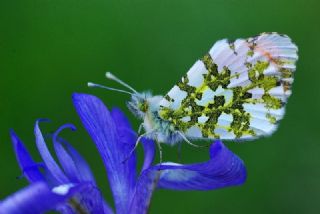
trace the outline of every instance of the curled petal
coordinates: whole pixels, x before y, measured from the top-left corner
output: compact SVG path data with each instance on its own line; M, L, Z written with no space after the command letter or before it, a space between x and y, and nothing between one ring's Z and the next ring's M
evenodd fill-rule
M89 134L94 142L103 160L108 175L110 186L114 196L115 205L117 214L127 213L129 201L131 201L131 198L135 182L135 153L126 161L124 161L128 156L131 150L133 149L135 141L131 142L132 134L128 128L127 121L125 121L119 111L114 111L112 116L102 101L95 96L83 94L73 94L73 102L83 124Z
M243 184L246 179L246 169L241 159L239 158L224 146L221 141L218 141L212 145L211 144L210 153L211 159L207 162L203 163L184 165L173 163L164 163L144 170L138 180L130 209L134 214L147 213L152 194L156 186L161 188L177 190L211 190L224 187Z
M59 166L51 155L47 147L43 136L39 127L39 122L44 120L37 120L35 126L34 131L36 139L36 143L40 154L43 160L46 167L53 177L59 183L69 183L69 180Z
M164 163L155 167L154 170L161 170L161 175L158 183L158 187L161 188L179 190L212 190L225 187L239 185L243 184L246 179L246 169L242 160L237 156L225 147L221 141L216 141L210 148L210 156L211 158L208 162L195 164L183 165L172 163Z
M71 186L68 188L57 190L53 190L48 187L46 183L42 182L35 182L29 186L17 192L3 200L0 204L0 209L1 213L12 214L27 214L42 213L47 211L54 210L62 204L67 202L69 198L73 197L76 193L84 188L86 184L74 186Z
M33 182L42 181L45 179L44 178L39 169L39 164L35 163L34 161L29 153L25 147L23 143L15 133L12 129L10 132L10 134L13 145L15 153L19 166L22 171L24 175L28 180L28 181L32 183Z
M74 131L77 129L71 124L66 124L62 126L53 134L53 142L55 151L57 155L57 157L68 178L70 181L75 183L80 181L78 178L79 173L77 169L76 164L72 158L68 153L63 146L58 140L58 136L61 131L66 128L69 128Z

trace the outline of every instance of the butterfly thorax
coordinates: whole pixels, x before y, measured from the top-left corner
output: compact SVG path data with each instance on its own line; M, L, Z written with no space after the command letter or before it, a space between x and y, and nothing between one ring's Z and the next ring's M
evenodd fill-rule
M149 92L145 92L141 93L132 95L131 100L127 104L129 109L136 117L140 118L143 122L142 124L145 131L145 137L161 142L174 145L177 141L181 141L181 136L177 132L176 128L174 126L170 121L162 119L159 115L159 110L160 106L159 103L163 98L163 96L154 96Z

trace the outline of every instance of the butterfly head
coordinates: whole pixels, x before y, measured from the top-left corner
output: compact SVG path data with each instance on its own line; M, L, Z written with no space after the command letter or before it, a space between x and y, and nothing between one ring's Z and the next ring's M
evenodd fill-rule
M141 93L136 93L131 95L131 97L130 101L127 102L127 105L129 109L133 114L139 118L143 119L145 115L148 110L149 110L150 106L148 99L152 96L150 92L145 92Z
M144 119L145 115L149 112L155 112L158 110L159 106L158 104L163 97L161 96L153 96L151 92L150 91L146 91L146 92L139 93L137 94L133 94L131 97L131 99L128 103L127 101L127 105L129 109L133 114L139 118Z
M119 92L124 93L131 95L131 99L127 103L127 105L130 110L133 114L139 118L144 118L145 114L152 109L154 109L155 104L153 103L158 102L160 96L152 96L151 92L141 92L143 93L138 92L129 85L118 78L111 73L107 71L106 76L107 78L115 81L126 87L130 91L114 88L113 88L102 85L89 82L88 85L90 87L97 87Z

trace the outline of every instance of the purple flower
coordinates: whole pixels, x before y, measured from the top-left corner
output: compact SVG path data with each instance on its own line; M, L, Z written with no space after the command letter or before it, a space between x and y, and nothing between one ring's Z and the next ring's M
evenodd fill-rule
M137 172L136 163L136 154L134 153L125 161L129 153L134 147L137 137L124 114L117 107L110 112L99 98L91 95L81 94L73 94L73 100L74 104L84 126L94 142L101 156L106 169L115 204L115 213L119 214L130 213L147 213L153 191L157 188L177 190L211 190L244 183L246 176L246 171L242 160L225 147L221 141L217 141L210 146L210 160L206 162L186 165L168 162L156 165L152 165L155 154L155 146L153 141L146 139L141 139L145 155L142 169ZM58 137L59 132L66 127L74 129L72 125L63 126L53 136L54 147L59 161L62 168L57 164L50 154L47 148L37 122L35 128L36 142L44 164L38 164L33 161L21 142L13 132L11 134L19 164L26 178L31 182L30 186L9 197L0 203L0 210L5 209L12 211L6 213L26 213L22 211L35 209L39 212L51 209L59 210L65 213L77 213L77 208L82 209L90 213L114 213L101 196L89 167L81 156L65 141ZM38 204L45 198L54 202L50 204Z
M38 124L44 120L38 120L35 125L34 131L36 140L36 144L43 161L42 163L36 163L31 156L18 136L12 130L10 133L16 156L19 165L25 178L29 181L30 185L26 188L9 197L0 203L0 214L4 209L6 213L39 213L50 210L54 210L69 214L74 213L112 213L111 209L101 196L100 192L96 186L95 180L87 163L73 147L65 140L58 136L63 129L68 128L75 131L75 127L71 124L67 124L62 126L52 135L52 139L56 155L59 161L59 165L54 159L48 149L43 135Z

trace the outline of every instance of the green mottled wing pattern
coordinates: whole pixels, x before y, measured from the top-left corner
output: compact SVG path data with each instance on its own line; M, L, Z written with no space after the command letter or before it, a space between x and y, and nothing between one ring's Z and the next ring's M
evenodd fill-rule
M215 43L208 53L194 64L187 73L164 97L159 103L160 107L159 114L162 119L170 122L177 131L181 131L189 138L230 139L253 139L260 136L270 135L276 130L278 123L283 117L287 100L291 93L291 86L293 82L293 74L295 70L295 64L298 58L297 48L288 36L275 33L263 33L258 36L247 39L238 39L233 42L226 40L221 40Z

